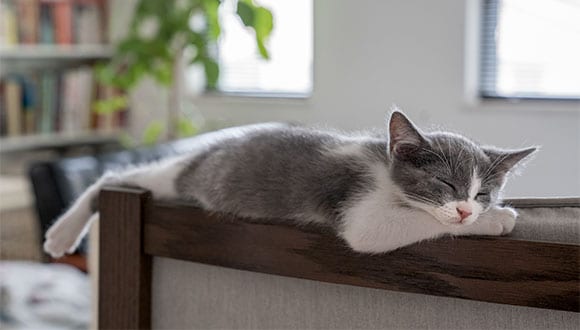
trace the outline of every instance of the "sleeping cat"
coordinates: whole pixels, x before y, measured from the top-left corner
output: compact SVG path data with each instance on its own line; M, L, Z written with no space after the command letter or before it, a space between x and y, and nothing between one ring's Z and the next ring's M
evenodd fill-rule
M389 138L363 135L352 136L283 124L261 124L221 130L198 137L188 153L161 161L115 173L107 173L84 192L72 206L47 232L44 250L56 258L74 250L86 232L91 219L95 218L99 191L105 185L121 185L142 187L151 191L155 199L178 199L192 202L209 211L224 212L244 217L284 219L298 223L314 223L333 227L338 235L355 251L370 253L386 252L423 240L447 235L502 235L512 231L517 214L513 209L498 206L499 197L507 176L515 165L534 152L535 148L508 150L480 146L459 135L443 132L423 133L401 111L394 111L389 118Z

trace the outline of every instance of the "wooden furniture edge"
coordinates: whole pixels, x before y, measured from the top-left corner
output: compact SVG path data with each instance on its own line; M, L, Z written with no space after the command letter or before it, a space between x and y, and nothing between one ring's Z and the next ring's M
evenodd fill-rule
M579 245L531 241L506 237L476 237L446 238L415 244L389 253L373 255L357 253L351 250L333 233L326 229L312 226L297 227L289 224L260 223L206 212L197 208L184 206L156 204L148 207L144 221L145 253L155 256L165 257L264 273L342 284L499 303L580 312Z
M580 245L525 240L508 237L476 237L446 238L415 244L389 253L373 255L357 253L351 250L328 229L312 226L297 227L280 221L257 222L225 215L211 214L193 206L152 202L149 193L138 189L106 188L101 195L101 209L99 328L146 328L150 327L151 289L151 260L153 256L164 257L263 273L341 284L413 293L460 298L477 301L580 312Z
M151 320L151 291L152 257L144 253L143 245L143 212L151 197L149 192L137 189L114 188L105 188L100 194L99 203L100 218L99 223L99 254L98 329L145 329L150 328Z

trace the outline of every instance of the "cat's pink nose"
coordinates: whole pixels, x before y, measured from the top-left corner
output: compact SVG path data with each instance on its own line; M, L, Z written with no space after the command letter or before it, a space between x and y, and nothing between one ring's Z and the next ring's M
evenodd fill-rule
M472 214L471 210L463 207L457 207L456 209L462 221L466 218L470 216Z

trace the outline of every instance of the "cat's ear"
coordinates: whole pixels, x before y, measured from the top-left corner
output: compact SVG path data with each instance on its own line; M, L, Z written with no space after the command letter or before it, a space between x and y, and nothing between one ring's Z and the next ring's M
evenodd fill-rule
M415 126L402 112L396 110L391 113L389 121L389 152L394 155L399 156L408 156L416 151L427 142L420 132Z
M523 149L513 150L504 150L498 149L491 147L487 147L483 149L483 150L490 159L490 163L492 167L490 170L495 173L506 174L516 167L516 165L522 165L525 160L529 160L531 157L538 149L537 147L532 147Z

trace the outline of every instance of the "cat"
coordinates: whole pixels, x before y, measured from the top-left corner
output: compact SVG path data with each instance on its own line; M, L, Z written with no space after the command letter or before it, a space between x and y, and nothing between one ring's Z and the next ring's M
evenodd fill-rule
M508 177L515 167L536 151L535 147L516 150L504 150L493 147L481 146L462 136L446 132L422 132L401 111L393 110L388 121L388 136L348 135L285 124L269 123L227 129L199 136L186 154L121 171L107 173L85 191L46 233L44 250L55 258L74 251L97 213L98 192L105 185L126 185L150 190L155 199L175 199L189 201L209 211L221 212L254 219L283 219L297 223L310 223L331 226L351 249L365 253L379 253L391 251L413 243L446 235L502 235L512 232L517 214L512 208L499 206L501 193Z

